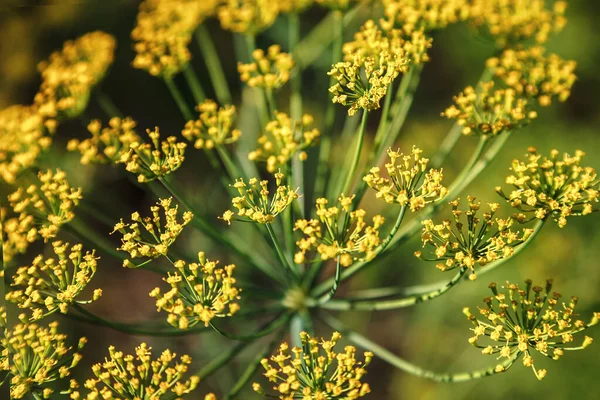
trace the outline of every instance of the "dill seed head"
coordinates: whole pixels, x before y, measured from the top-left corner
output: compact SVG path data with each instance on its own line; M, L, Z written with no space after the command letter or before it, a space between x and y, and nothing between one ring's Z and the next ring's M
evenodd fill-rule
M153 259L167 255L168 249L175 241L182 231L185 226L192 220L193 214L188 211L184 212L181 219L179 220L178 205L171 206L172 198L168 198L159 200L156 205L149 208L153 216L143 217L137 212L131 213L131 223L125 223L122 219L116 224L112 233L119 231L123 236L121 240L122 245L118 250L126 251L132 259L137 258L144 258ZM123 264L124 267L138 267L133 261L126 259Z
M0 338L0 345L2 352L0 359L0 370L5 372L10 383L10 399L22 399L29 393L34 393L42 398L47 399L52 398L53 390L49 386L56 381L62 380L70 375L71 371L81 360L81 355L74 351L72 347L67 346L67 336L58 332L58 323L52 322L47 327L34 324L18 324L11 328L5 329L3 334ZM78 343L77 350L82 349L87 341L85 338L81 338ZM70 389L61 393L71 393Z
M572 346L574 335L598 323L600 313L595 313L588 324L576 318L575 308L579 298L573 297L568 301L561 301L561 294L552 291L552 280L547 280L545 287L533 286L531 280L526 280L524 289L509 282L503 287L504 293L500 292L495 282L489 285L493 295L484 299L485 307L479 307L481 320L471 313L468 307L462 311L475 327L470 329L475 335L468 340L472 345L481 349L483 354L496 355L498 359L522 358L522 362L525 367L531 367L537 378L541 380L546 376L546 369L536 369L532 352L535 351L556 361L563 355L565 350L577 350L584 349L592 343L592 338L585 336L580 346ZM486 339L484 344L480 343L482 337Z
M279 2L268 0L222 0L217 15L222 28L234 32L255 35L270 27L275 21L280 11L280 7Z
M363 179L367 184L377 192L376 197L390 204L396 203L404 206L408 205L413 212L420 210L428 204L439 200L446 196L447 190L442 184L443 170L427 169L429 159L422 157L422 150L413 146L411 154L405 155L399 151L388 150L388 155L391 160L384 165L389 178L380 177L380 167L373 167Z
M241 81L246 83L251 87L263 88L269 90L281 88L289 81L294 64L294 61L291 54L282 52L280 45L273 45L268 48L266 53L261 49L254 50L252 54L253 62L246 64L239 62L237 67Z
M153 131L149 130L146 131L151 143L139 141L130 143L128 151L122 154L118 162L125 164L127 171L131 172L137 175L138 182L144 183L152 181L160 177L168 175L178 169L184 161L184 154L187 144L183 142L178 142L176 136L170 136L160 142L160 134L157 126Z
M334 332L331 340L319 339L312 337L305 332L300 332L302 346L289 349L289 345L285 341L280 345L278 354L262 360L261 363L265 370L264 376L274 385L273 389L279 395L267 395L259 383L253 383L253 388L257 393L269 397L278 397L282 399L300 398L305 399L333 399L350 400L365 396L370 392L369 384L362 381L367 372L366 368L370 363L373 357L371 352L364 352L364 361L357 361L356 356L356 349L352 346L346 346L343 352L336 352L335 347L342 336L339 332Z
M576 150L574 157L566 153L560 154L558 150L551 150L549 157L538 154L535 148L531 147L526 157L525 161L513 160L511 169L513 173L506 178L506 184L512 185L512 191L506 195L500 186L495 189L511 206L520 211L517 217L519 221L524 222L535 218L544 219L550 215L561 229L567 224L567 217L586 215L595 211L593 205L599 201L600 193L600 181L595 170L590 167L582 167L581 163L585 154L582 150Z
M489 203L490 212L484 212L481 219L478 215L481 205L475 198L468 196L468 209L464 211L460 210L460 200L451 201L453 220L444 220L441 224L436 224L431 220L422 221L423 229L422 236L423 248L431 248L431 254L426 256L420 251L415 253L416 257L429 261L438 261L436 267L442 271L451 270L458 267L467 268L471 271L470 279L476 279L476 266L482 266L494 261L512 256L515 247L526 241L532 233L532 229L525 229L521 232L510 229L514 222L511 218L506 219L494 218L500 204Z
M196 376L185 377L191 362L191 356L183 355L177 359L177 355L168 349L162 352L158 358L152 359L152 348L145 343L141 343L135 350L135 355L124 354L113 346L109 346L109 356L104 362L93 365L92 370L96 378L87 380L84 385L89 392L85 398L87 400L104 399L112 399L115 394L124 399L155 400L180 399L183 395L188 394L196 389L200 379ZM207 395L206 399L211 399Z
M299 264L306 262L306 256L308 252L315 251L319 254L322 260L340 258L340 265L348 267L358 260L369 260L375 257L375 251L380 242L379 229L385 221L381 215L374 216L370 226L366 221L366 211L362 209L351 211L352 203L355 196L347 197L342 194L338 199L339 206L327 207L328 201L324 197L316 200L316 214L318 218L309 220L301 219L296 221L294 230L298 230L304 234L303 238L296 242L299 250L295 255L294 261Z
M221 218L229 224L234 220L267 224L272 223L277 216L293 203L299 196L296 190L289 186L284 185L285 176L280 172L272 174L275 179L275 190L273 195L269 189L269 181L265 180L260 181L256 178L250 178L247 184L241 177L231 186L238 190L239 196L233 198L231 202L237 213L230 210L224 212Z
M226 105L220 108L214 101L209 99L195 107L199 114L198 119L188 121L181 133L188 141L193 142L196 149L213 149L215 145L222 145L234 143L239 139L242 133L239 129L233 129L236 108L232 105Z
M266 162L266 168L268 172L272 173L281 168L286 169L290 161L295 157L303 161L307 159L306 149L317 142L321 132L315 128L309 129L313 122L313 117L308 114L303 115L301 121L294 121L286 114L282 112L275 112L276 119L268 122L265 128L265 134L258 139L259 148L250 152L248 156L249 160Z
M79 151L81 154L80 164L87 165L93 163L101 164L114 163L118 163L123 156L128 153L133 143L138 143L142 140L135 131L137 123L130 117L121 118L114 117L109 120L108 126L102 128L102 123L98 120L94 120L89 123L87 128L92 137L84 140L73 139L68 142L67 147L68 151Z
M181 260L174 262L176 271L163 280L172 287L169 291L162 293L158 287L150 292L150 296L156 299L157 311L163 310L169 314L167 320L171 325L180 329L186 329L202 322L206 327L215 318L221 318L233 316L240 308L236 300L240 299L239 294L242 290L235 287L236 280L233 276L235 265L231 264L223 267L218 267L218 261L210 261L205 258L204 252L198 252L199 262L187 264Z
M570 95L571 89L577 78L575 74L576 62L572 60L565 60L553 53L546 54L546 49L541 46L537 46L524 49L507 49L498 57L492 58L487 61L487 67L493 68L495 76L507 86L513 89L520 94L537 100L539 106L549 106L554 98L561 102L565 102Z
M463 127L462 131L463 135L483 135L492 136L524 127L537 117L537 113L531 109L528 100L512 88L500 89L494 89L494 81L480 83L477 90L470 86L453 98L455 103L440 114L449 119L456 120L457 124Z
M98 299L102 294L102 289L95 289L90 300L81 300L77 299L93 278L96 272L97 264L97 258L94 250L83 253L81 244L70 245L61 241L54 241L52 246L57 258L47 258L42 255L36 256L30 265L18 268L11 285L14 289L7 293L6 300L15 303L21 308L30 309L32 313L31 320L38 320L57 311L65 314L72 303L87 304Z
M444 28L451 24L466 20L469 16L470 8L467 0L382 0L385 16L387 26L392 27L396 25L400 26L403 30L410 31L417 29L423 29L427 31Z

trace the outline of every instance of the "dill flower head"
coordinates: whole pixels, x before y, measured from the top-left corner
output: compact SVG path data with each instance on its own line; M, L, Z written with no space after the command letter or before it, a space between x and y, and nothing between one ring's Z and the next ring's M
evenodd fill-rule
M133 48L136 54L132 64L136 68L146 70L153 76L159 76L170 77L177 73L187 64L191 57L188 47L195 29L205 18L215 13L218 0L171 0L167 1L155 0L145 0L140 5L135 28L131 31L131 37L134 42Z
M483 213L482 218L477 215L481 205L474 197L468 196L468 209L464 211L459 209L460 205L459 199L449 203L452 207L453 221L445 220L440 224L436 224L431 220L422 221L423 229L422 236L423 248L429 247L431 251L431 256L424 256L421 251L416 251L415 256L428 261L439 261L436 267L442 271L451 270L458 267L467 268L471 271L469 279L476 279L475 266L482 266L494 261L513 256L514 248L527 240L532 233L532 229L525 229L521 232L510 229L514 222L511 218L506 219L494 218L500 204L489 203L490 211Z
M273 222L276 216L282 212L296 200L299 196L296 190L291 187L283 184L285 176L280 172L273 174L276 185L274 194L272 196L268 187L270 182L266 180L259 181L257 178L250 178L247 184L241 177L232 186L238 190L240 196L234 197L232 201L233 208L237 209L237 213L230 210L225 211L221 218L230 224L232 220L236 220L250 222L255 222L261 224L268 224Z
M456 123L463 127L462 131L463 135L498 135L505 132L524 127L537 117L537 113L530 109L528 100L511 88L494 90L494 81L480 83L478 90L470 86L453 98L455 103L440 114L444 117L456 120Z
M248 156L249 160L253 160L266 162L266 167L268 172L273 173L280 168L285 168L292 159L296 156L302 161L306 160L307 156L305 150L316 142L320 135L320 131L315 128L309 129L313 122L313 117L308 114L303 115L301 121L294 121L286 114L282 112L275 112L276 119L268 122L265 128L265 134L258 139L259 148L250 152Z
M239 129L233 129L234 120L236 109L234 105L227 105L219 108L215 101L209 99L195 107L199 114L198 119L188 121L181 133L188 141L193 142L196 149L212 149L216 145L222 145L234 143L239 139L242 133Z
M2 369L7 372L10 385L10 399L22 399L29 393L34 394L44 399L50 399L54 390L48 387L50 383L69 377L71 370L81 361L81 355L67 345L67 336L58 332L58 323L52 322L47 327L34 324L18 324L11 328L5 329L0 339L2 346ZM83 336L78 343L77 350L82 349L87 341Z
M362 209L351 211L352 203L355 196L347 197L342 194L338 199L339 206L327 207L328 201L324 198L316 199L316 214L318 218L309 220L301 219L296 221L294 230L298 230L304 234L303 238L296 242L299 250L295 255L294 261L299 264L306 262L306 253L313 251L318 252L322 260L334 259L339 257L340 265L347 267L351 265L357 260L369 260L375 257L375 251L380 243L379 229L385 221L381 215L374 216L372 220L373 224L369 226L366 220L366 211Z
M84 165L92 163L106 164L107 163L118 163L123 156L128 153L132 144L140 142L141 139L135 131L136 123L131 117L126 117L122 119L118 117L114 117L109 120L108 126L102 127L100 120L94 120L89 123L87 128L92 137L81 141L77 139L73 139L68 142L67 147L68 151L79 151L81 155L80 163Z
M502 47L508 47L522 41L532 38L539 43L547 42L551 33L559 33L563 28L567 21L564 15L567 7L567 1L525 0L472 0L470 8L470 22L477 27L485 27L496 39L497 44ZM549 9L546 4L552 5Z
M160 177L168 175L178 169L184 161L184 154L187 144L183 142L178 142L176 136L170 136L161 142L158 126L152 132L149 128L146 132L152 143L139 141L130 143L128 151L122 154L118 162L125 164L127 171L131 172L137 175L138 182L144 183L152 181Z
M55 171L49 170L45 172L38 172L39 183L30 185L25 189L21 187L7 197L15 213L19 214L19 222L24 224L27 228L27 234L31 242L40 236L46 241L56 236L60 227L74 218L73 209L78 205L81 198L81 188L72 188L66 179L66 175L60 168Z
M443 28L451 24L466 20L469 15L469 5L467 0L383 0L384 11L386 19L386 26L392 27L397 24L405 30L410 31L416 29L433 30Z
M39 255L33 259L31 265L20 267L14 276L11 286L17 288L6 294L6 299L17 304L21 308L31 309L32 313L31 320L38 320L57 311L65 314L72 303L87 304L98 299L102 294L102 289L94 289L91 300L81 300L77 299L93 278L96 272L97 264L97 258L94 250L83 253L81 244L70 245L61 241L54 241L52 246L57 258L49 258Z
M219 20L222 28L234 32L255 35L270 27L275 21L280 11L280 7L279 2L268 0L223 0L217 14Z
M512 191L506 195L500 186L495 190L513 207L521 212L516 218L524 222L529 218L544 219L550 215L561 229L566 225L568 217L586 215L595 211L593 205L599 201L600 193L600 182L594 168L588 167L581 167L581 161L586 154L580 150L576 150L574 157L566 153L560 154L558 150L551 150L549 157L538 155L536 148L530 147L525 161L513 160L511 170L514 173L506 178L506 183L512 186Z
M223 267L218 267L218 261L210 261L205 258L204 252L198 252L199 262L187 264L180 259L174 263L176 272L164 279L172 288L163 294L158 287L150 292L150 296L156 299L156 304L158 311L162 310L169 313L167 320L171 325L180 329L186 329L200 323L208 326L213 319L233 316L240 308L236 301L240 298L239 294L241 290L235 287L236 280L233 276L235 265L231 264Z
M89 391L85 400L106 399L112 399L115 394L123 399L156 400L179 399L184 395L190 393L196 389L200 379L196 376L185 377L191 362L191 357L183 354L178 360L176 354L167 349L156 359L152 358L152 348L145 343L141 343L135 350L135 355L124 354L113 346L109 346L109 356L104 362L93 365L91 370L97 378L87 380L83 386Z
M261 360L261 364L267 371L263 374L273 385L273 389L279 395L266 395L260 384L254 382L253 389L260 394L281 399L337 399L350 400L365 396L370 392L369 384L362 381L367 372L366 368L370 363L373 357L371 352L364 352L364 361L357 361L356 356L356 349L352 346L346 346L343 352L337 353L334 349L342 334L334 332L331 340L319 339L312 337L305 332L300 332L302 346L292 348L290 353L289 345L285 342L280 345L278 354Z
M42 83L39 90L34 99L34 103L38 108L40 114L45 118L63 120L77 117L82 113L87 105L92 89L104 76L107 70L114 60L114 51L117 43L112 35L99 31L95 31L84 35L73 41L68 41L64 43L62 50L51 54L48 60L39 64L39 68L42 78Z
M442 184L443 170L427 169L429 159L422 157L422 150L413 146L411 154L405 155L399 151L388 150L389 162L385 164L389 178L380 177L380 167L373 167L363 179L367 184L377 192L376 197L390 204L398 203L403 206L409 205L411 211L415 212L423 208L428 204L442 199L449 192Z
M172 198L166 199L159 199L155 206L150 207L152 216L143 217L137 212L131 213L131 223L125 223L122 219L116 224L112 233L118 232L122 234L121 245L118 249L129 253L130 258L146 258L153 259L167 255L168 249L175 241L182 231L185 226L193 219L193 214L187 210L179 220L178 205L171 206ZM140 267L129 260L124 260L123 267Z
M279 2L280 13L293 13L298 14L305 10L313 4L316 0L283 0Z
M467 307L462 311L475 326L471 330L475 335L468 340L473 346L482 349L483 354L496 355L498 359L506 358L515 360L521 357L523 365L531 368L538 379L543 379L546 375L546 369L536 369L532 353L535 351L556 361L567 351L584 349L592 343L592 338L585 336L580 346L573 346L574 335L598 323L600 313L596 312L588 324L576 318L575 308L579 298L573 297L567 302L561 300L561 294L552 291L552 280L547 280L545 287L533 286L531 280L526 280L524 289L509 282L503 287L504 293L499 292L496 282L489 285L493 295L484 299L485 307L478 307L482 320L476 318ZM482 338L487 338L484 344L479 343ZM499 366L499 372L505 367Z
M577 64L574 60L565 60L553 53L546 54L546 48L539 46L523 49L506 49L500 57L491 58L487 62L488 68L493 68L495 76L506 85L521 94L531 98L537 99L539 106L549 106L554 98L564 103L570 95L571 89L577 78L574 72Z
M238 70L241 81L246 83L251 87L257 87L270 90L274 89L278 89L285 85L289 80L291 75L290 73L295 64L291 54L282 52L280 45L271 45L267 50L266 54L262 49L253 50L252 57L255 61L248 64L238 62Z

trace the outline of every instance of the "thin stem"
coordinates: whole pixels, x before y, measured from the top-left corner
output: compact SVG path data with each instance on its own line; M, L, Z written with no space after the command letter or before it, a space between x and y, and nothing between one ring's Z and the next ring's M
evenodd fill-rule
M367 338L345 327L341 322L329 315L323 315L322 318L327 325L343 334L347 339L366 350L371 351L377 357L385 361L391 365L412 375L432 380L438 382L447 383L462 382L493 375L505 371L511 367L521 353L517 352L511 358L500 363L501 369L497 365L485 369L461 373L439 373L424 369L399 357L383 347L373 342Z
M195 33L196 39L207 67L210 78L215 91L216 97L221 104L231 104L232 98L224 71L213 41L208 30L204 24L200 24Z
M231 180L234 180L238 178L245 178L245 177L231 158L228 151L224 146L220 145L215 145L220 158L224 165Z
M193 115L184 98L182 94L175 84L171 77L165 77L164 81L170 93L181 113L185 120L188 121L193 119Z
M296 272L290 263L282 249L270 223L265 224L265 225L278 256L283 267L290 273L293 278L297 278Z
M291 78L290 113L292 120L296 121L300 121L302 117L302 108L303 110L301 87L302 89L302 72L298 70L293 73ZM290 13L288 16L288 29L289 51L295 49L299 41L300 33L300 19L298 13ZM300 193L305 193L304 186L304 163L298 157L294 157L291 162L292 174L292 185L296 188L300 188ZM301 196L298 200L299 207L303 215L307 212L305 202L305 197Z
M292 315L288 312L284 312L277 317L271 321L265 326L259 330L249 335L241 335L231 334L222 330L222 329L218 327L211 321L210 326L217 332L223 336L229 339L239 341L252 341L259 338L267 335L271 333L287 323L290 319Z
M363 113L360 126L357 135L357 139L351 164L346 176L346 179L341 191L335 195L344 194L349 195L354 180L354 176L359 164L361 152L364 140L366 130L366 126L368 117L368 111L364 109Z
M336 270L332 286L330 292L326 295L322 297L318 300L318 305L322 305L330 301L334 296L339 286L341 273L340 257L338 256L336 260Z
M95 90L95 98L99 106L105 114L110 117L116 117L123 118L123 114L119 110L110 97L100 90Z
M197 75L196 74L191 63L188 63L183 70L183 74L189 86L195 101L197 105L201 103L206 99L206 95Z

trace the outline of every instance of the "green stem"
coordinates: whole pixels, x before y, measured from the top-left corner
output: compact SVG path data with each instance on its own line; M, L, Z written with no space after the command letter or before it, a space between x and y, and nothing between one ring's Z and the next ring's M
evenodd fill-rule
M224 71L213 41L208 30L204 24L201 24L197 29L195 33L196 38L201 52L207 67L210 78L214 88L217 99L222 104L231 104L232 98Z
M231 158L227 150L224 146L220 145L215 145L220 158L224 165L226 169L230 179L232 181L239 178L246 178L242 173L234 162Z
M340 257L338 255L336 262L336 270L330 292L326 295L322 297L318 300L318 304L321 305L325 304L331 300L334 296L339 286L341 273Z
M88 244L112 257L122 261L128 258L124 253L118 251L111 242L86 225L82 220L76 218L67 225L63 226L66 230L78 237Z
M291 81L290 108L290 114L293 121L301 121L303 104L302 103L302 95L301 91L302 85L302 74L300 70L297 70L292 73ZM289 51L295 49L299 41L300 33L300 19L298 13L290 13L288 16L288 29ZM304 186L304 163L298 157L294 157L291 162L292 176L292 185L296 188L300 188L300 193L305 193ZM303 216L308 211L306 210L305 197L303 196L298 199L298 204Z
M439 373L424 369L397 356L388 350L356 332L349 329L342 325L341 322L329 315L323 315L324 322L332 328L340 332L348 339L352 342L368 351L371 351L377 357L385 361L391 365L412 375L432 380L437 382L448 383L462 382L493 375L505 371L510 368L519 356L521 352L517 352L510 358L499 364L503 367L499 370L496 365L485 369L461 373Z
M193 115L184 98L182 94L175 84L171 77L165 77L164 81L170 93L181 113L185 120L188 121L193 119Z
M283 267L289 272L290 276L296 280L297 276L296 272L290 263L282 249L270 223L265 224L265 225L278 256Z
M352 188L352 184L354 180L354 176L359 164L361 152L364 140L365 135L368 116L368 111L364 109L363 113L360 126L357 135L357 139L351 164L346 176L345 182L342 187L341 191L339 193L335 193L336 195L343 194L349 195Z
M110 117L116 117L123 118L123 114L119 110L110 97L100 90L95 90L95 96L96 100L99 106L105 114Z
M249 335L241 335L231 334L222 330L218 327L212 322L210 322L210 326L217 332L223 336L229 339L239 341L252 341L259 338L267 335L271 333L287 323L290 319L292 315L287 312L285 312L280 315L271 321L265 326L259 330Z
M201 103L206 99L206 95L197 75L196 74L191 63L188 63L183 70L183 74L189 86L195 101L197 105Z

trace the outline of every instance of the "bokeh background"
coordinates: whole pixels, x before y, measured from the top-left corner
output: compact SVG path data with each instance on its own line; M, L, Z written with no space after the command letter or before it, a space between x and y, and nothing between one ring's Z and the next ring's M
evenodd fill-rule
M555 288L566 296L579 295L581 315L600 310L600 231L597 214L584 218L572 218L563 230L550 223L526 252L497 270L472 283L466 282L437 300L398 311L374 313L345 313L340 316L350 325L410 361L436 371L458 372L483 368L496 362L492 357L482 355L467 343L470 325L461 313L462 306L479 306L490 282L555 279ZM40 82L35 66L65 41L99 28L118 37L116 61L101 87L124 113L135 118L142 129L159 126L164 133L177 135L184 123L162 82L130 66L133 55L129 34L134 25L139 2L134 0L40 1L1 0L0 5L0 109L15 103L30 104ZM499 201L492 188L501 183L513 158L521 157L532 144L544 153L553 148L568 152L581 149L587 152L587 164L600 169L600 49L599 2L595 0L570 0L567 28L547 44L550 50L578 62L578 80L568 101L542 110L536 122L514 134L501 154L467 191L484 201ZM557 363L537 357L537 365L548 369L548 377L540 384L531 372L517 364L506 374L459 384L438 384L401 372L376 359L368 371L374 399L495 399L518 398L541 399L597 399L600 392L600 346L596 344L583 351L570 353ZM414 143L431 154L452 124L438 115L464 86L475 83L485 59L494 53L494 44L461 23L434 34L434 45L409 118L396 145L407 151ZM103 211L109 219L115 220L156 201L154 197L130 184L119 168L80 168L77 156L64 151L67 140L86 136L86 119L68 122L59 128L52 153L43 160L47 166L59 166L69 171L71 182L83 186L87 205ZM100 262L97 284L104 289L104 297L92 308L97 314L117 320L135 321L159 318L147 293L160 282L149 272L125 270L107 257ZM61 326L75 336L86 335L90 340L82 366L101 360L109 343L129 351L142 340L148 340L158 351L168 346L193 355L196 369L216 356L230 342L215 335L168 339L135 337L62 319ZM416 260L411 254L420 244L414 240L386 257L376 266L357 276L339 292L360 288L426 283L446 278L430 264ZM208 215L220 215L227 201L214 189L217 177L198 155L177 173L193 203ZM306 73L303 90L307 109L322 119L328 58L326 54ZM239 100L241 85L236 81L234 48L231 36L220 31L215 21L208 21L231 84ZM221 393L244 369L244 360L256 353L251 350L207 381L203 388ZM187 234L180 246L192 255L200 248L225 262L228 256L199 234ZM464 163L476 141L463 137L444 168L450 179ZM281 20L258 40L261 47L275 42L285 28ZM252 110L241 110L240 125L243 131L254 129ZM306 30L324 14L314 9L302 19ZM84 117L107 119L93 100ZM83 213L99 234L107 236L107 228ZM203 77L203 67L192 42L193 64ZM348 144L339 142L335 155L344 156ZM365 207L378 212L380 205L367 198ZM77 378L87 377L90 369L80 367ZM319 333L326 336L331 333L321 327ZM255 398L249 391L241 399ZM1 187L3 198L9 188ZM19 260L26 263L32 255Z

